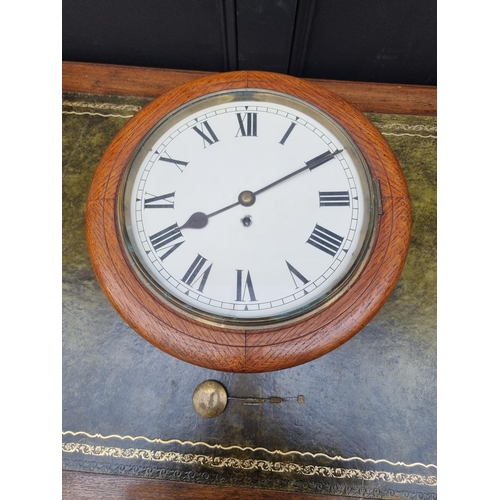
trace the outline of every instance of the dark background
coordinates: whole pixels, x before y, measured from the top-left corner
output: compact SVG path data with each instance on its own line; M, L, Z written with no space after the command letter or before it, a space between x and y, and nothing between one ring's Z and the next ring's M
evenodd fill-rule
M62 58L66 61L100 63L199 71L259 70L286 73L299 77L369 82L429 85L437 85L437 0L103 0L62 0Z

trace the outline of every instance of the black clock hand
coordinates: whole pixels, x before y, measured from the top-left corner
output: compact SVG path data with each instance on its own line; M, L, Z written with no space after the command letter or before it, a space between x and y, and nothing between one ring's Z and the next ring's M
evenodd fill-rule
M312 171L312 170L334 158L335 156L344 150L337 150L333 152L328 151L306 162L305 166L277 180L258 190L253 193L255 196L284 181L308 169Z
M238 197L238 201L233 203L207 215L202 212L197 212L190 216L190 218L179 229L189 228L198 229L205 227L208 223L209 218L233 208L239 205L250 206L254 204L257 195L308 169L311 171L334 158L338 154L344 150L337 150L333 152L328 151L306 162L306 165L254 192L248 191L242 191Z
M208 223L208 218L228 210L235 207L239 205L249 206L253 204L255 200L254 194L249 191L243 191L239 196L237 202L231 204L208 215L202 212L197 212L192 214L186 222L178 229L190 228L195 229L199 229L205 227ZM239 201L243 198L243 199L247 198L252 200L251 203Z

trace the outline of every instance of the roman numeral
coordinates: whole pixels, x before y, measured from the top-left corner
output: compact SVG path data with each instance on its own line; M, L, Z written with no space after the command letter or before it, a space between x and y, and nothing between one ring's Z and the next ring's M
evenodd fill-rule
M177 168L182 172L183 172L185 167L187 166L189 162L184 161L176 159L174 159L168 156L160 156L158 160L161 161L170 163L176 165Z
M316 224L315 228L306 243L308 243L322 251L334 257L339 249L343 241L343 237L336 234L317 224Z
M197 256L181 280L189 286L195 287L193 285L199 282L198 289L199 292L203 292L205 286L212 267L211 263L202 273L201 271L208 260L199 254Z
M203 141L204 148L213 144L219 141L213 130L207 121L200 123L201 130L198 126L193 126L193 130L199 134L202 137Z
M283 145L284 145L289 136L296 125L296 123L291 123L291 124L280 141L278 142Z
M144 200L144 209L155 208L174 208L174 200L175 192L171 192L173 193L168 193L163 195L157 196L153 196Z
M252 136L257 136L257 113L247 113L242 116L242 113L237 113L237 117L239 125L239 128L236 136Z
M319 199L320 207L325 206L350 206L349 191L330 191L328 192L319 192Z
M243 280L243 270L236 270L237 274L236 297L236 301L242 302L246 300L245 297L248 291L249 298L250 296L250 301L257 301L255 294L253 285L250 274L251 273L247 272L246 278L247 279Z
M303 276L300 272L287 261L285 261L291 276L294 282L296 288L299 288L299 285L297 283L297 279L301 281L303 285L308 284L309 280Z
M174 243L177 239L182 238L182 234L177 224L176 223L156 233L149 237L152 245L155 251L165 248L169 249L167 252L160 256L160 258L162 261L169 255L179 247L185 241Z

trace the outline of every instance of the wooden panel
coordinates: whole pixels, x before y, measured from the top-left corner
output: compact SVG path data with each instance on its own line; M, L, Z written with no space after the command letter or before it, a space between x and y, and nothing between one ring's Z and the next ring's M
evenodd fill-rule
M376 2L357 0L251 0L183 0L151 0L145 3L132 0L65 0L62 21L62 54L64 60L191 70L220 71L237 69L282 72L300 77L407 84L436 85L437 68L437 16L435 0L380 0Z
M195 0L151 0L147 2L137 2L133 0L109 0L105 2L97 0L65 0L64 5L62 23L62 58L87 62L123 64L157 67L173 67L181 69L195 69L217 71L231 69L228 65L228 44L234 49L236 39L232 36L234 23L225 15L229 13L225 7L231 3L224 0L206 0L202 2Z
M146 97L154 98L178 86L211 73L199 71L185 71L87 63L62 62L62 92L73 92ZM371 112L431 116L437 115L437 87L427 86L381 84L324 80L310 80L336 93L363 112Z
M436 85L437 52L436 47L436 27L437 21L435 0L406 1L394 0L379 0L375 2L360 2L354 6L352 0L315 0L311 27L307 41L294 48L306 54L300 68L295 68L295 74L302 77L390 83Z
M308 2L298 2L296 20L294 31L293 41L290 53L289 65L288 70L289 74L296 76L301 76L303 73L304 64L307 56L308 44L313 25L316 0L311 0Z
M288 71L290 53L294 31L297 0L283 0L278 2L266 0L261 0L249 2L245 0L237 0L238 53L238 70L251 70L270 71L284 73Z
M184 483L153 479L136 478L128 477L63 471L62 478L62 500L69 500L139 500L253 500L257 498L261 500L323 500L329 498L340 500L361 500L360 498L310 494L236 487L226 487Z

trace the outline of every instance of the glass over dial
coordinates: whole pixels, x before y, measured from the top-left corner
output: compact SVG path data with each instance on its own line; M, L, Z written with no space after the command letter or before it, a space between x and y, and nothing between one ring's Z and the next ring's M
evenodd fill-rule
M130 251L130 260L150 287L172 306L199 317L221 322L249 325L287 320L298 317L335 300L360 268L370 247L375 225L375 190L363 157L349 137L336 122L319 110L297 99L269 91L239 90L218 93L194 101L166 117L144 141L131 162L121 197L125 246Z

